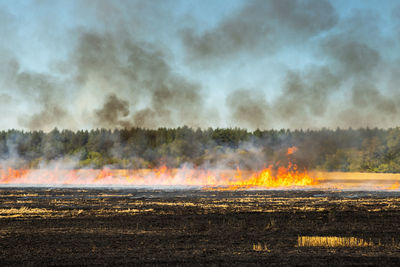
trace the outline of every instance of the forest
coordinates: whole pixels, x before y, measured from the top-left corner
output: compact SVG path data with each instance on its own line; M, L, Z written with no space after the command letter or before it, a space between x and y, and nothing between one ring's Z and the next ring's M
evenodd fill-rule
M400 173L400 128L380 129L376 128L344 129L294 130L283 129L279 130L259 130L251 131L239 128L196 129L184 126L176 128L145 129L141 128L80 130L76 131L54 129L50 132L36 131L6 130L0 132L0 168L12 167L17 168L39 168L55 162L75 161L73 168L127 168L131 169L150 168L165 165L169 167L226 168L258 169L263 167L285 165L290 161L302 169L330 171L350 171ZM288 148L296 147L293 154L287 155Z

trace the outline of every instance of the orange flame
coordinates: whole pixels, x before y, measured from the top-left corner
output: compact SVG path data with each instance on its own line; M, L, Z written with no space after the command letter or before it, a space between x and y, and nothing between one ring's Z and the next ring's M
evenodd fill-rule
M291 155L297 151L297 147L295 146L291 147L289 147L287 151L287 155Z
M328 173L314 172L310 175L306 170L300 171L295 164L289 163L289 167L276 167L270 166L259 171L250 171L238 169L234 170L210 170L186 168L172 169L162 165L161 168L132 170L124 169L104 169L100 170L90 169L67 170L58 168L54 169L0 169L0 185L13 185L17 186L24 185L60 186L111 186L148 187L166 187L170 186L181 187L196 187L209 190L272 189L276 188L283 189L313 188L335 190L353 189L380 190L400 190L400 174L345 173Z
M388 187L386 188L389 190L396 190L400 189L400 183L397 181Z
M305 172L298 171L295 165L290 164L288 168L281 167L275 172L271 166L257 172L243 171L238 168L237 170L213 170L191 169L184 168L180 169L170 169L165 166L156 169L126 170L114 170L108 169L96 170L92 169L70 170L57 169L51 170L17 170L10 168L6 170L0 168L0 184L7 185L13 184L18 185L109 185L132 186L194 186L208 189L213 188L234 190L239 189L262 188L266 189L284 187L301 187L314 185L318 184L317 180L311 177Z
M247 179L242 179L242 177L238 177L237 181L232 181L229 186L229 189L238 189L261 188L269 188L292 187L304 187L308 186L317 185L318 181L310 176L308 174L306 171L301 172L297 170L296 165L289 164L288 168L283 167L279 167L275 175L274 174L272 166L261 171L253 174Z
M29 185L109 185L132 186L138 187L142 186L193 186L205 188L236 190L237 189L246 189L257 188L262 189L296 187L294 188L312 186L318 184L318 180L312 177L305 171L299 171L296 165L289 162L289 166L276 168L272 165L260 171L243 171L238 168L235 170L215 170L193 169L184 168L178 169L169 169L165 165L154 169L126 170L112 170L107 168L100 170L87 169L75 170L67 170L58 168L51 170L17 170L10 168L8 170L0 169L0 184ZM297 149L296 147L289 147L287 153L289 155L293 154Z

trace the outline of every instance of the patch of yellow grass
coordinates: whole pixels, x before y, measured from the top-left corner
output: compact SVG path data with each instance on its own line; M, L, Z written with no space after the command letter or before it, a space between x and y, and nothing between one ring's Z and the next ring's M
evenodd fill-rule
M263 252L269 252L271 251L265 243L263 244L259 242L257 244L253 244L253 249L254 251Z
M24 207L16 208L4 209L0 209L0 219L8 218L25 217L31 217L35 216L46 217L50 217L71 216L76 216L81 214L85 211L81 210L73 210L69 211L67 210L63 210L59 211L42 208L33 208L22 206Z
M36 208L22 207L20 208L1 209L0 210L0 215L3 214L33 214L44 213L48 213L52 212L52 210Z
M375 245L372 241L367 241L363 239L354 237L345 237L325 236L298 236L298 242L297 246L302 247L370 247Z
M26 193L22 194L5 194L0 196L0 198L4 198L17 197L36 197L40 195L36 194L33 194Z
M107 213L126 213L128 214L133 213L141 213L150 212L154 212L154 209L133 209L129 208L127 209L123 209L107 210L102 210L102 212Z
M52 212L52 210L36 208L20 207L22 208L16 209L18 208L4 209L0 209L0 218L7 218L24 217L35 216L39 215L43 217L44 216L49 216Z

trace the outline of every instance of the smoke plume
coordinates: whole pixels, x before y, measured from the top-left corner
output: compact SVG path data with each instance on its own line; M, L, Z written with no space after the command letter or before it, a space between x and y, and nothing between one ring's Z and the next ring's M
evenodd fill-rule
M261 0L239 1L234 5L226 1L225 6L199 1L195 6L183 2L155 1L73 1L68 5L35 1L19 12L0 4L0 32L5 39L0 46L0 111L6 114L1 120L2 127L49 131L55 127L73 129L145 127L149 128L182 126L207 127L285 128L356 127L392 127L400 123L397 107L400 103L399 82L399 7L386 2L389 12L377 9L369 3L342 4L327 0ZM43 17L44 10L58 16ZM23 16L28 8L30 16Z
M400 95L395 93L397 86L393 83L388 89L384 70L394 70L395 63L388 59L383 48L393 49L390 44L396 40L384 35L379 25L382 21L379 15L371 10L353 10L348 16L340 16L330 1L248 1L240 10L224 19L212 29L200 32L190 29L185 30L182 37L187 53L188 62L195 62L195 67L211 64L222 68L228 64L234 64L235 60L245 60L254 61L258 58L273 58L286 51L293 53L312 53L315 58L313 63L307 64L300 68L294 66L287 68L286 73L281 81L281 87L277 96L258 96L259 87L246 93L235 89L225 98L232 121L237 125L248 127L283 127L296 128L381 126L386 127L399 124L400 119L396 114L396 107L400 102Z

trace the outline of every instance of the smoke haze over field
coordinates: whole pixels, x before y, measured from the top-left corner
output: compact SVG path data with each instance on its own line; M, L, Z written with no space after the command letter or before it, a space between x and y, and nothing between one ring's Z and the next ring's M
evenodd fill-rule
M400 5L395 1L339 1L317 0L234 0L208 1L192 0L110 1L104 0L82 1L0 1L0 31L2 38L0 48L0 129L15 128L50 131L53 127L75 129L141 127L155 128L180 126L203 127L289 128L352 127L392 127L400 124L398 108L400 101L399 81L400 65Z

